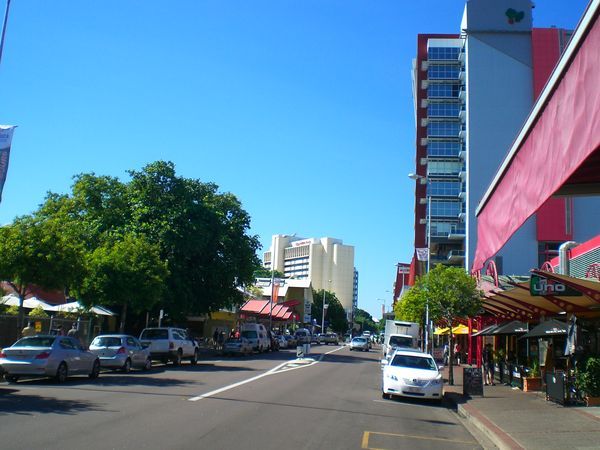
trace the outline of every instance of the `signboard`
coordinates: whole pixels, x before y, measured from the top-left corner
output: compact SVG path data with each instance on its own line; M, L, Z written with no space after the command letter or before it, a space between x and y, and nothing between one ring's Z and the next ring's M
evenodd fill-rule
M304 307L304 318L303 322L306 323L311 323L312 319L312 305L310 301L306 299L305 298Z
M300 240L291 242L291 246L293 247L297 247L311 244L315 241L312 239L303 239L305 240Z
M35 329L36 333L41 333L42 331L42 322L40 321L35 321Z
M530 295L535 296L582 296L582 293L573 289L561 282L545 278L536 274L532 274L530 281Z
M463 368L463 395L478 395L483 396L483 380L482 369L474 367L472 368Z

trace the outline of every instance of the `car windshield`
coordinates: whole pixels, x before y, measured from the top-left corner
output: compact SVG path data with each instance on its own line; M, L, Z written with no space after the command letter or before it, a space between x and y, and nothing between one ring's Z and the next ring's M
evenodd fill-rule
M257 332L255 331L242 331L241 336L250 339L256 339L257 337Z
M55 337L41 337L37 336L35 337L26 337L19 340L12 346L16 347L51 347L55 340Z
M287 335L283 337L287 340L292 340L292 336L288 335Z
M412 338L408 337L400 336L391 336L389 341L389 345L391 346L398 347L411 347L412 345Z
M121 339L118 337L97 337L93 340L91 345L99 347L104 347L121 346Z
M141 339L168 339L168 330L164 329L147 329L142 332Z
M353 341L357 343L362 343L366 342L366 339L364 338L354 338Z
M411 355L395 355L390 365L392 366L410 368L415 369L434 370L438 370L435 362L432 358L428 357L415 356Z

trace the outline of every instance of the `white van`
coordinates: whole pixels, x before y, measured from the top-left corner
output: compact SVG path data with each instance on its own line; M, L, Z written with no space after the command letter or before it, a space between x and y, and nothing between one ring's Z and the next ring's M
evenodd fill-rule
M264 325L259 323L244 323L241 328L241 336L247 339L252 347L254 351L262 352L271 350L271 341L269 337L266 329Z
M311 331L305 328L300 328L296 330L295 335L296 340L298 345L305 344L310 344L312 340Z

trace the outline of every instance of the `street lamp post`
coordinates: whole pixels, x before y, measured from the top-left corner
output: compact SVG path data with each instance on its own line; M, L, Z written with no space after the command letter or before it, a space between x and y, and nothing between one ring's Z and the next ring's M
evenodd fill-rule
M324 324L326 311L329 305L326 305L325 301L326 301L325 293L326 293L325 287L323 290L323 298L322 313L322 317L321 332L323 333L325 332L324 328ZM331 280L328 280L328 283L331 283Z
M430 246L431 214L431 195L427 195L427 214L426 218L427 234L427 250L426 269L426 273L429 273L430 269ZM429 317L429 302L427 297L425 313L425 338L424 349L427 353L429 346L429 332L430 328ZM413 173L409 173L408 177L416 181L422 179L427 180L427 176L420 175Z

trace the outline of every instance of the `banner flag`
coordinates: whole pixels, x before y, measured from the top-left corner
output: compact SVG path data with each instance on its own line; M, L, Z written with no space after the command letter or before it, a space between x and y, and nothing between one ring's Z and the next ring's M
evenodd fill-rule
M421 261L427 261L429 256L429 249L427 248L416 248L416 255L418 260Z
M1 202L3 188L7 177L8 168L11 145L13 133L15 126L4 125L0 125L0 200Z

